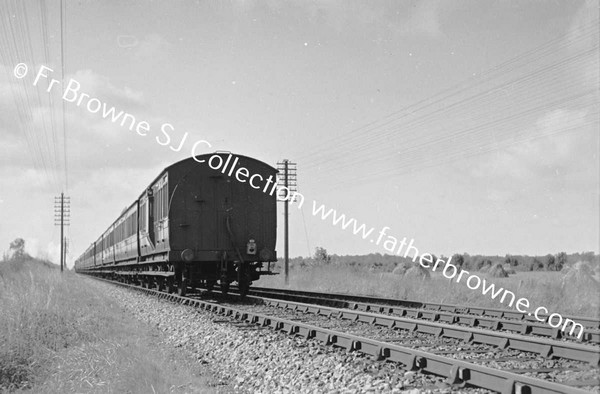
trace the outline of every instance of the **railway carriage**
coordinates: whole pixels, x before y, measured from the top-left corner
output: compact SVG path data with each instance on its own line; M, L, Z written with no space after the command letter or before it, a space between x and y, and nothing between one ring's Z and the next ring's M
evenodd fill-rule
M270 271L263 271L263 263L276 262L276 195L255 187L248 179L237 180L234 172L211 168L207 163L211 157L219 156L221 163L236 158L237 168L245 167L250 174L256 174L263 179L276 179L277 170L263 162L248 157L226 153L215 153L186 159L165 168L139 196L74 263L77 272L122 280L169 291L177 290L178 294L184 295L188 286L214 286L218 281L223 292L227 292L231 283L236 281L241 292L245 294L252 282Z

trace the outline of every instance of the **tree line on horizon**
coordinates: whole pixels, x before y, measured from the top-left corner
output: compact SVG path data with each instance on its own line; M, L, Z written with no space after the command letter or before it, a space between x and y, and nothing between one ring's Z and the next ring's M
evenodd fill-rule
M556 254L549 254L542 256L514 255L497 256L485 255L472 255L465 253L452 255L451 264L466 270L477 271L493 266L499 263L507 270L522 271L560 271L567 266L580 261L585 261L595 264L600 264L600 256L593 252L571 253L560 252ZM303 268L309 266L331 264L367 269L373 271L392 272L397 265L414 265L412 258L378 253L373 253L365 255L345 255L329 254L325 248L317 247L313 256L309 258L303 257L297 257L290 259L290 266L294 268ZM439 255L440 259L447 261L448 257L443 255ZM434 262L439 257L434 254ZM283 262L280 258L278 265Z

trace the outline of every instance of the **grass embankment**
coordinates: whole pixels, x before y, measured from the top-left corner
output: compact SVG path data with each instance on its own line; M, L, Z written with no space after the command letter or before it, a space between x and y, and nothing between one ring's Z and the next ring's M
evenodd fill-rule
M62 273L51 265L35 261L0 262L0 392L29 389L34 392L58 393L63 392L120 392L137 393L192 392L204 391L198 387L208 387L199 378L195 378L183 359L173 363L177 355L172 351L161 348L157 331L142 324L128 316L107 293L108 285L68 272Z
M481 287L477 290L468 289L463 279L460 283L446 279L438 272L432 273L430 278L417 278L393 274L389 272L371 272L363 267L353 267L345 265L325 264L300 268L294 267L290 270L290 284L288 288L311 291L334 292L428 302L502 308L507 310L510 297L505 300L504 304L492 299L489 295L482 295ZM475 272L482 279L513 292L517 299L524 297L529 299L532 310L540 306L546 307L549 311L569 315L600 317L600 287L595 280L579 279L565 281L561 272L519 272L506 278L489 277L488 273ZM285 288L283 274L263 277L253 286L276 287Z

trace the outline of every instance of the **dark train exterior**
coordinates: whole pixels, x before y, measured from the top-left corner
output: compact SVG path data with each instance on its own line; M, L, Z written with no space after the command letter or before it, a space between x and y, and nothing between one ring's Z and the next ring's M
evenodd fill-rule
M210 168L207 161L214 156L220 156L222 163L235 161L237 169L245 167L250 174L259 174L259 178L277 180L277 170L262 162L248 157L226 153L215 153L182 160L164 169L145 190L75 262L76 272L112 278L156 288L185 294L188 286L212 286L218 282L225 293L232 282L237 282L241 291L246 292L252 281L269 272L262 270L263 264L276 261L276 194L250 183L249 179L236 180L236 172ZM219 162L218 158L213 158L214 164Z

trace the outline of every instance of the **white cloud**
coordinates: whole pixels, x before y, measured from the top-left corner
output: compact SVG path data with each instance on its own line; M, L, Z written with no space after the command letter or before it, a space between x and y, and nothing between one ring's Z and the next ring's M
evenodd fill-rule
M546 180L575 182L590 178L589 172L598 172L597 168L588 164L597 160L598 133L594 129L587 111L560 109L548 112L539 118L533 127L529 128L524 135L525 141L516 143L509 147L493 153L484 160L479 160L471 172L477 178L493 177L514 183L511 189L518 190L514 182L520 182L524 184ZM496 199L500 198L505 199L509 197L505 194L492 193L489 198Z
M25 252L31 256L36 258L48 260L57 264L59 264L60 260L60 241L56 242L52 241L45 243L37 238L28 238L24 238L25 244Z
M139 58L154 58L158 56L163 55L170 50L171 45L165 38L158 34L151 34L144 37L137 46L135 52L135 56Z
M142 107L145 105L144 97L142 92L134 90L126 86L122 87L117 87L105 76L99 74L91 70L78 70L73 76L68 76L81 84L81 91L98 98L102 101L106 101L108 105L126 107L132 109Z
M84 98L78 107L75 102L65 102L66 116L66 142L70 167L80 171L84 169L91 170L106 167L134 167L146 164L161 153L171 152L168 147L160 146L155 140L156 136L161 135L160 128L164 120L150 113L142 92L126 86L120 87L116 86L106 77L90 70L81 70L68 77L78 82L81 86L77 96L81 98L84 93L101 101L109 109L113 106L117 113L121 111L132 115L135 119L133 130L130 130L130 119L121 126L121 118L115 122L103 118L102 110L93 114L85 108L89 98ZM29 168L33 162L38 170L49 167L48 171L63 170L63 147L62 116L58 110L62 104L61 96L66 86L59 87L55 85L52 91L55 95L53 108L47 96L39 105L20 109L26 112L17 117L15 112L8 103L15 100L13 93L0 95L4 111L0 111L0 130L4 139L0 152L0 163L4 166L9 166L16 170ZM142 121L149 122L151 130L146 137L136 133L135 128ZM36 94L35 89L30 85L34 77L22 86L18 85L15 89L29 89L31 94ZM175 144L183 133L176 129L171 135ZM8 80L0 80L0 85L9 86L16 82ZM54 114L56 129L52 130L50 120ZM53 73L49 72L50 79Z
M129 112L139 121L144 120L151 124L153 130L144 137L129 129L102 117L101 113L94 114L74 103L65 103L67 111L67 145L69 169L69 195L76 196L72 200L73 217L72 223L77 225L78 231L72 235L71 258L80 252L102 231L98 226L103 226L116 217L125 204L130 204L167 163L173 162L177 155L167 147L159 145L154 139L163 120L151 114L145 101L143 93L127 87L117 86L104 76L88 70L81 70L70 76L81 84L80 92L84 92L117 109ZM53 151L50 128L46 127L46 135L42 134L41 122L50 120L51 108L42 101L42 105L32 107L27 123L17 118L12 105L0 107L0 131L4 141L0 146L0 189L2 193L0 239L6 244L17 237L26 237L27 251L33 255L58 261L60 244L56 231L52 234L54 197L57 193L57 183L51 180L63 177L62 157L63 153L61 127L58 136L59 147L57 168L44 168L39 161L39 156L28 143L25 133L26 125L37 131L29 141L35 148ZM189 156L193 140L191 135L180 155ZM13 93L6 94L2 91L0 102L4 104L14 100ZM173 144L178 143L181 131L171 133ZM15 83L9 79L2 79L0 85L5 87ZM55 106L60 105L60 89L55 86L59 100L55 100ZM24 86L16 85L22 89L33 81L33 76ZM88 228L87 223L95 223L93 228ZM10 123L11 133L5 131ZM107 216L97 215L105 211Z
M13 75L13 70L11 67L0 64L0 135L5 136L11 134L13 135L18 134L20 125L18 114L15 112L17 99L14 94L20 90L18 89L23 89L23 86L27 86L24 81L18 81Z
M79 173L73 172L74 179L67 193L71 198L71 227L67 227L66 235L70 240L70 258L75 258L116 218L124 207L132 203L167 163L160 163L137 168L118 168L90 169ZM59 261L59 228L54 225L54 199L56 192L54 188L40 186L44 181L44 174L36 170L15 171L10 168L0 167L0 177L2 184L11 185L2 189L0 216L0 222L5 224L0 227L0 251L7 249L9 242L18 237L23 237L26 241L26 251L33 256L48 258L55 262Z

